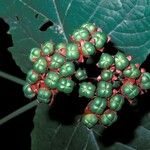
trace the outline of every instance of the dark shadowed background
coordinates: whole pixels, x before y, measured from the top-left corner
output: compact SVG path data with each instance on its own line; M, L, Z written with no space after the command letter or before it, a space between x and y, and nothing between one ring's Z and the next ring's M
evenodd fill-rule
M0 127L0 149L3 150L7 150L11 149L18 150L30 150L31 139L30 138L30 133L33 127L33 122L32 122L34 114L34 109L32 109L28 111L9 121L1 126ZM22 86L13 82L0 77L0 118L2 118L21 107L30 102L29 101L29 100L25 98L22 90ZM12 46L12 42L11 35L7 34L9 27L3 20L4 19L0 19L0 70L22 79L25 79L25 75L15 63L15 62L12 58L11 54L7 50L9 46Z

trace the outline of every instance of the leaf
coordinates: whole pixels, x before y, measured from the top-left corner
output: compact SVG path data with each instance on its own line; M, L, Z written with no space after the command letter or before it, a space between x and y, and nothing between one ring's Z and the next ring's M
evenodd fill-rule
M34 120L34 124L35 126L33 130L31 135L32 139L32 150L45 150L49 149L54 150L52 149L63 150L95 150L136 150L140 149L145 150L149 150L150 146L149 140L150 138L150 125L148 121L150 116L150 113L145 116L142 121L143 125L144 126L140 126L135 130L134 139L129 143L127 145L119 142L115 142L114 144L109 147L105 146L101 141L100 138L103 131L104 130L102 126L98 125L96 126L92 129L88 129L79 121L78 121L71 125L64 125L56 121L50 119L49 113L49 106L45 104L40 104L36 110L36 114Z
M55 1L55 0L16 0L0 0L0 14L10 26L9 32L12 36L13 42L13 46L9 50L18 65L19 65L23 72L27 72L31 68L31 64L28 59L29 52L32 47L38 46L45 41L51 39L55 42L66 41L71 33L82 24L86 22L94 22L96 25L101 27L106 33L110 35L115 46L126 53L134 56L135 62L142 63L146 58L150 52L150 11L150 0L76 0L64 0L66 1L59 0ZM65 149L71 137L71 141L67 149L84 149L87 142L87 146L85 149L94 150L98 147L102 149L119 150L128 150L137 149L148 150L150 146L148 140L150 138L149 134L150 124L148 123L150 119L149 116L144 123L144 125L137 128L135 133L136 137L127 145L117 142L110 147L105 147L98 139L98 133L99 132L87 129L79 123L69 126L59 124L59 123L49 119L46 106L39 105L37 109L34 121L35 128L32 133L32 150L47 149L58 147L64 149L60 146L65 146ZM44 27L46 31L41 31Z
M14 46L9 49L13 56L16 62L21 68L25 72L27 72L31 66L28 59L29 52L32 47L38 46L45 41L51 39L56 42L67 41L67 39L72 32L82 24L86 22L92 22L101 27L106 33L110 35L117 48L121 49L127 54L133 55L136 62L141 63L145 60L147 56L150 52L150 23L150 2L147 0L112 0L114 1L106 0L66 0L62 2L62 0L50 0L46 1L36 0L0 0L0 14L10 26L10 30L9 31L12 35L13 42ZM49 21L50 21L54 24L44 32L40 31L40 28Z
M127 144L124 144L119 142L115 142L114 144L109 147L102 146L104 145L101 142L101 149L106 150L141 150L139 149L144 150L149 150L150 146L149 140L150 138L150 130L147 130L149 129L142 127L144 126L139 126L135 131L135 136L134 134L135 138L132 140L133 141Z
M79 120L73 124L71 125L64 125L56 121L53 121L51 120L49 114L48 116L49 106L44 104L40 104L36 111L36 114L34 120L34 124L36 125L31 135L32 139L32 150L45 150L49 149L54 150L80 150L99 150L99 145L98 145L96 136L99 136L91 129L87 129Z

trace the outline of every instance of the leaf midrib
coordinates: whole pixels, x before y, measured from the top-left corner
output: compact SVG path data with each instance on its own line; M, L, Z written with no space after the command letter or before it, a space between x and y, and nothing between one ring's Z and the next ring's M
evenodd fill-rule
M56 12L57 19L60 27L61 27L62 31L63 31L62 34L66 42L68 43L68 40L65 32L63 26L61 18L58 10L57 5L55 1L56 0L53 0L53 5ZM23 0L19 0L20 3L32 11L37 13L43 17L44 19L49 20L50 20L50 18L46 16L45 15L34 8L30 6L25 2ZM53 20L53 23L58 26L56 23L55 24Z

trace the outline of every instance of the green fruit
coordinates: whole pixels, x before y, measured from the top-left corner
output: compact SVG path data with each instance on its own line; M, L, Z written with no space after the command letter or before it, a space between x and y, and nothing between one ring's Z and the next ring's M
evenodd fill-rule
M30 70L27 74L26 80L29 84L33 84L37 82L39 78L39 76L34 70Z
M80 84L79 91L79 96L82 97L83 96L87 98L92 98L94 96L96 87L94 87L96 86L89 82L87 83L88 82L83 82Z
M146 90L149 89L150 89L150 73L146 72L142 74L141 77L141 81L140 86L141 88Z
M124 54L120 52L118 52L115 56L115 63L116 69L121 70L125 69L129 64L129 60L126 58L125 54Z
M96 50L93 44L89 42L85 42L82 47L82 51L84 56L90 56L95 54Z
M66 43L58 43L56 46L56 50L63 49L67 48L66 47Z
M105 70L103 71L102 71L101 75L101 79L105 81L111 80L113 75L113 73L109 70Z
M101 117L101 123L105 126L109 126L113 124L117 119L117 113L113 111L109 110L106 110L102 116Z
M123 75L126 77L131 78L138 78L140 75L141 74L139 69L134 65L136 64L131 64L130 64L128 69L128 67L123 71Z
M64 63L65 61L65 57L58 53L57 53L53 54L53 55L51 59L51 62L49 67L51 68L49 69L57 69L61 67Z
M42 51L44 55L52 55L54 52L54 46L53 42L49 41L47 42L45 42L42 46Z
M31 99L32 98L36 95L35 94L31 88L30 86L32 85L26 83L23 87L23 90L24 94L26 97Z
M92 113L101 114L102 114L105 109L107 105L107 103L106 99L98 97L97 97L91 102L90 103L89 107Z
M82 80L87 79L87 74L85 69L82 69L80 68L76 71L75 76L78 80Z
M65 78L61 78L58 83L57 89L61 92L63 92L67 94L71 93L73 90L74 86L74 82L72 80Z
M130 99L133 99L134 98L139 94L140 90L139 90L138 86L135 85L129 82L128 82L122 86L122 89L123 95Z
M79 53L78 49L78 45L73 43L69 43L66 48L66 58L69 60L75 60L79 59L80 54Z
M97 28L94 24L90 23L86 23L84 24L80 27L85 28L91 33L95 32L97 29Z
M45 73L47 66L47 62L45 58L43 57L41 57L35 62L33 67L36 72L39 73Z
M97 94L98 96L106 98L111 96L112 94L112 84L108 82L104 81L100 81L98 84L97 89Z
M41 54L41 50L38 48L32 48L30 54L29 58L31 62L35 62L36 60L40 58Z
M103 48L104 45L107 41L107 35L105 33L101 32L96 32L96 33L92 35L92 39L95 43L95 47L98 49Z
M46 77L44 81L48 88L53 89L55 89L57 86L59 79L59 75L55 72L49 71L51 72L48 72Z
M82 121L86 127L91 128L98 122L98 117L97 119L96 115L92 114L86 114L82 117Z
M98 65L99 68L107 69L108 68L113 64L114 60L112 56L106 53L103 53L101 56L99 61L97 65Z
M56 50L55 51L59 53L62 49L66 49L66 44L64 43L60 43L56 45Z
M74 71L75 73L75 68L74 63L70 62L66 62L60 69L60 74L65 77L73 75Z
M49 90L45 88L40 88L38 92L37 99L39 102L44 103L49 103L50 101L51 94L50 90Z
M81 40L89 40L90 36L90 34L88 30L84 28L79 28L81 29L77 29L77 30L73 32L73 37L74 41L79 42Z
M112 96L109 103L109 106L111 110L119 111L122 107L122 106L124 103L124 97L122 95L118 94L117 94L113 96Z

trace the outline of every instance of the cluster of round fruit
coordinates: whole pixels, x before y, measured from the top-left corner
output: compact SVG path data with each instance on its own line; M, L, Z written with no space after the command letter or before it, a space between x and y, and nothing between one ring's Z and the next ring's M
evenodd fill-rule
M85 110L85 113L82 119L82 120L86 126L90 128L94 126L97 122L99 122L105 126L109 126L113 124L117 119L117 111L119 111L124 103L125 99L132 103L134 102L134 99L137 95L142 94L148 89L150 89L150 73L146 72L144 68L140 68L140 64L134 64L130 62L132 59L131 55L126 57L123 53L119 52L114 56L112 56L106 53L102 54L99 61L98 60L97 67L98 67L102 69L101 73L97 78L98 83L97 84L97 90L96 87L91 83L86 84L88 83L81 84L80 88L80 93L81 95L92 99L87 106ZM85 87L89 88L85 90Z
M73 63L80 63L84 62L84 58L93 55L98 51L102 51L104 45L109 39L102 31L100 28L98 28L93 24L88 23L83 25L78 29L75 31L71 37L71 43L60 43L55 45L52 41L49 41L41 45L41 48L35 48L31 49L29 60L33 63L33 69L28 72L26 80L28 82L24 85L23 89L26 97L31 98L33 98L36 94L37 96L37 100L40 102L48 103L52 100L53 100L54 95L59 92L58 91L66 93L66 94L71 93L75 84L72 78L73 74L78 80L83 80L87 78L86 70L84 69L79 68L75 70L75 64Z
M79 97L85 97L91 100L85 109L85 113L83 116L82 120L85 125L90 128L96 124L100 120L101 123L106 126L109 126L117 120L117 115L116 111L120 110L124 102L125 97L131 104L133 100L138 94L144 93L142 91L150 88L150 73L146 73L144 69L139 69L140 65L131 63L130 62L133 57L129 56L126 57L123 53L119 52L114 56L112 56L106 53L102 53L98 62L96 65L100 68L101 74L97 78L97 86L90 82L85 82L85 79L88 79L86 69L82 68L76 66L76 64L83 64L84 59L96 54L98 52L103 52L105 44L111 39L106 35L101 29L96 27L94 24L86 23L76 30L71 37L71 43L60 43L55 45L52 41L47 42L41 45L41 48L32 48L30 55L30 60L33 64L33 69L27 73L26 83L23 88L26 97L31 98L35 97L37 94L37 101L45 103L52 103L55 95L59 92L63 92L67 94L71 93L74 87L77 83L73 79L74 77L79 80Z

